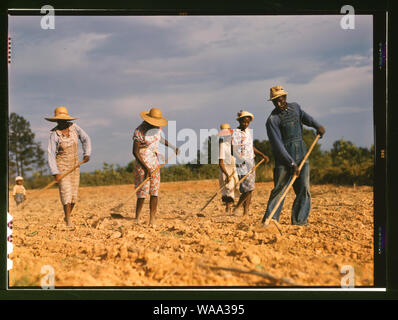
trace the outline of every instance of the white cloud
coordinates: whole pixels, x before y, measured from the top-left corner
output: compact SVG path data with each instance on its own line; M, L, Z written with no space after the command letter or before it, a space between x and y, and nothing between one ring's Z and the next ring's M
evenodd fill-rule
M365 108L358 106L337 106L329 109L328 110L328 115L338 115L351 114L365 112L371 113L373 109L369 108Z
M289 94L289 99L298 102L304 106L307 111L318 117L325 117L332 113L357 112L360 110L368 111L373 104L372 96L373 82L372 66L367 65L359 67L349 67L328 71L317 76L306 84L292 84L286 83L285 87ZM356 101L358 105L353 105Z
M149 94L136 95L126 96L109 102L112 107L113 116L136 118L139 113L143 111L146 111L154 107L169 111L188 111L191 109L206 105L207 101L211 96L212 92L194 93L191 91L176 92L159 94L155 95Z
M355 54L343 56L340 60L343 65L348 66L356 66L371 65L373 60L372 51L370 51L368 55L365 55Z
M218 127L221 122L230 122L234 127L236 112L244 106L256 115L253 123L258 138L266 139L264 121L274 106L267 100L270 86L282 84L289 93L288 101L297 101L309 114L322 121L333 115L342 116L352 114L371 113L372 101L372 51L371 17L360 16L356 21L356 30L352 32L343 31L339 26L340 15L332 16L255 16L211 17L201 16L175 17L156 16L148 17L98 17L82 21L76 18L66 21L70 25L58 38L46 39L40 32L33 35L18 33L15 42L15 64L11 66L11 84L11 109L23 115L28 113L38 119L32 122L41 124L43 119L34 114L49 115L55 102L71 106L71 114L79 118L78 123L93 136L98 161L116 162L116 157L122 161L121 149L130 142L131 131L141 120L139 113L153 107L160 107L169 120L178 120L182 127L203 128ZM50 127L33 127L38 138L47 141ZM130 160L130 144L125 151ZM18 23L13 23L13 29L18 30ZM146 38L141 36L140 30L145 31Z
M84 118L84 124L85 128L91 128L106 127L110 127L112 124L112 119L108 117L104 117L104 115L98 114L94 115L93 114L89 115L86 115L82 118Z
M176 115L179 119L171 119L193 124L190 114L195 114L201 110L205 113L211 111L217 122L224 120L234 122L235 113L241 108L245 108L257 114L260 119L256 120L262 123L261 117L265 117L273 108L272 103L266 100L269 96L269 88L279 84L283 85L289 93L288 100L298 102L304 110L316 118L325 118L331 115L339 115L363 112L370 112L372 104L372 67L367 65L359 67L354 66L328 71L321 73L308 83L303 84L291 83L282 77L271 80L246 81L222 87L215 86L211 83L202 83L197 85L187 84L171 88L166 92L157 93L155 89L147 93L128 95L114 99L93 102L92 104L98 112L95 119L91 120L87 114L81 117L88 120L87 126L91 126L89 121L112 128L117 121L131 119L132 124L140 120L139 112L148 110L152 107L160 107L166 116L171 113ZM214 124L204 123L200 126L204 128Z
M16 72L21 72L24 74L35 73L43 75L54 72L58 74L73 68L80 72L79 68L86 69L90 61L87 56L88 52L94 49L110 36L109 34L101 34L89 32L62 38L57 40L42 38L36 42L18 42L18 46L15 47L14 51L15 61L13 66Z

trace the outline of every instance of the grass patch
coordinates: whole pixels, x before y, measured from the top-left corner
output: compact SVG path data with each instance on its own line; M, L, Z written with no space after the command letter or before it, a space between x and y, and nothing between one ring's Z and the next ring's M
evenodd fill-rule
M265 267L260 264L259 264L255 266L257 267L255 268L262 270L263 272L265 268L263 268Z
M210 238L210 240L211 240L218 243L224 244L224 241L215 239L214 238Z

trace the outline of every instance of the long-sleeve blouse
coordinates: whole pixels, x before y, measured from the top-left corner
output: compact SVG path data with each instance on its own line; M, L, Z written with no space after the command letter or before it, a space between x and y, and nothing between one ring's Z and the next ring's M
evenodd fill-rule
M51 174L53 175L60 174L58 169L56 160L56 156L58 152L59 142L59 137L56 131L56 128L51 130L50 138L48 145L48 162ZM83 156L91 156L91 140L87 133L77 125L73 124L76 129L80 142L81 141L83 149Z

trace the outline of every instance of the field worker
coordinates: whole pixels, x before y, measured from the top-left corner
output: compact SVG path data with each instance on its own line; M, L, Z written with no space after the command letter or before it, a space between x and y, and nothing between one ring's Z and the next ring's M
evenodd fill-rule
M141 112L140 114L144 121L135 129L133 137L133 154L136 158L136 162L134 171L135 175L135 186L136 188L149 177L151 178L140 188L136 192L137 197L136 208L136 214L135 221L139 224L139 217L145 200L150 194L150 219L149 224L155 226L155 217L157 209L158 199L158 195L160 184L160 171L155 169L159 168L158 151L159 142L174 149L177 154L179 149L171 145L161 135L161 127L165 126L169 123L162 115L161 109L153 108L147 112Z
M239 180L236 168L236 162L234 157L232 154L231 136L233 131L228 123L220 125L221 132L220 130L219 135L219 178L219 182L220 188L225 185L221 192L222 194L222 202L225 204L227 213L231 213L232 207L234 203L235 195L235 190L237 189Z
M77 120L69 115L66 106L56 107L54 117L44 119L52 122L56 122L58 125L51 130L48 146L48 161L51 173L58 184L61 202L63 206L65 216L64 220L67 226L73 226L71 222L71 214L78 197L78 190L80 178L80 170L79 167L60 180L61 175L71 169L79 163L78 154L78 140L81 141L83 148L83 162L89 162L91 153L91 141L87 133L76 124L70 121Z
M249 211L251 201L252 193L255 187L255 170L251 170L255 167L255 153L265 159L266 163L269 163L269 158L260 151L255 148L253 144L253 140L252 131L249 127L250 123L254 118L253 114L247 111L241 110L238 114L237 120L239 124L238 128L233 130L232 136L233 154L236 158L236 165L238 174L240 181L245 175L250 174L241 183L239 187L241 194L239 201L233 211L234 215L239 206L243 204L244 212L243 210L243 215L247 215Z
M316 129L318 134L322 137L325 132L325 128L316 122L313 118L303 111L297 103L287 103L287 92L280 86L275 86L270 89L270 99L267 101L272 101L275 107L266 121L266 127L269 140L275 157L274 180L274 187L270 195L266 211L262 220L263 224L270 213L271 213L292 176L297 175L298 177L293 184L293 188L296 195L293 205L291 217L291 223L295 225L306 225L310 210L310 204L311 200L309 182L309 160L306 161L300 172L298 168L307 151L307 149L302 137L303 124ZM272 218L279 222L280 215L284 201L283 200Z
M17 206L26 200L26 191L23 185L23 179L21 176L17 176L15 179L15 186L13 187L13 191L12 193Z

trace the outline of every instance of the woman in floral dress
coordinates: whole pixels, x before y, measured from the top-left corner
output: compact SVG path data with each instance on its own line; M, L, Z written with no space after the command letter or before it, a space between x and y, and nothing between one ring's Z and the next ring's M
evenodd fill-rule
M255 166L255 153L261 156L267 164L269 162L269 158L260 151L254 147L253 142L252 129L249 129L250 122L254 120L254 116L249 112L241 110L238 114L237 120L239 124L238 128L233 130L232 137L233 153L236 159L237 171L240 180L247 174L250 173L246 179L242 181L239 187L241 194L239 201L233 211L234 215L239 206L243 204L244 211L243 216L248 214L251 202L252 192L255 187L255 170L251 171Z
M140 189L136 190L137 199L136 208L136 215L135 220L139 224L139 217L146 198L150 195L150 219L149 224L154 226L158 202L158 196L160 184L160 173L158 169L159 165L158 156L158 147L160 142L173 149L178 153L178 149L168 143L168 141L161 136L161 127L167 125L168 121L163 117L160 109L156 108L152 108L149 112L141 112L140 114L144 121L135 129L133 137L133 153L136 159L136 163L134 171L135 175L135 186L136 188L149 177L149 179Z

